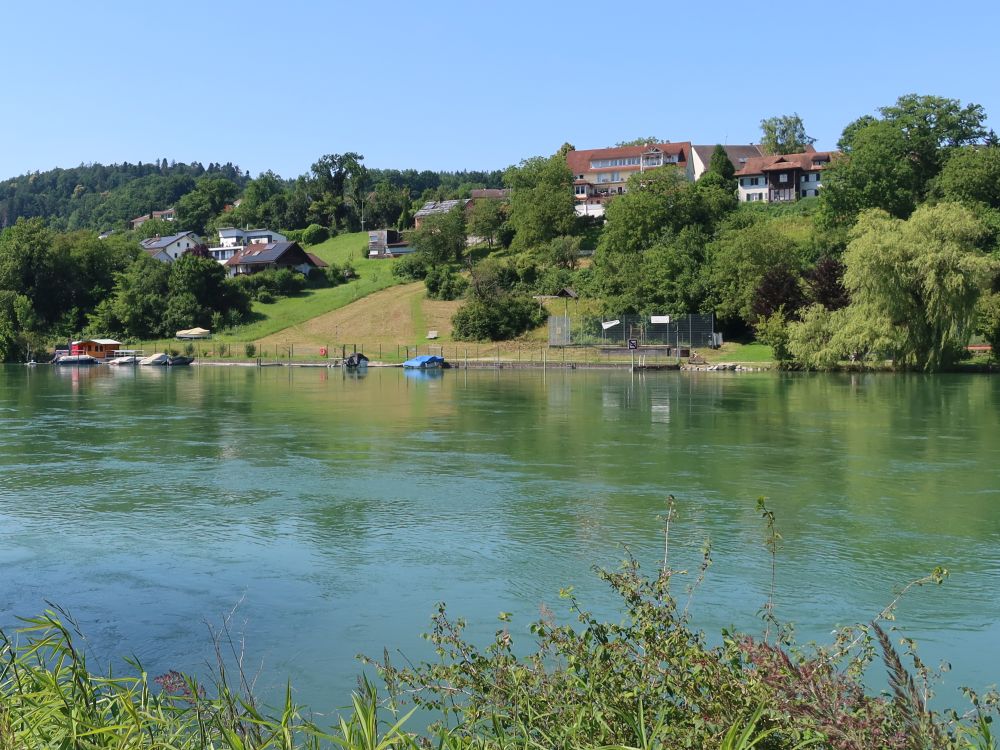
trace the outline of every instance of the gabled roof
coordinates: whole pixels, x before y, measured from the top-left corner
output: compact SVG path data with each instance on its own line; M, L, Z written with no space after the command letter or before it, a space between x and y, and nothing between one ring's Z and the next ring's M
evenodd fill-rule
M281 258L290 252L299 251L311 263L316 264L308 253L303 252L297 242L291 241L262 244L255 244L246 246L240 251L224 262L225 266L254 265L267 265L278 262Z
M422 217L434 214L446 213L458 205L464 206L470 202L470 199L459 199L455 200L435 201L428 201L415 213L414 217Z
M312 253L306 252L306 254L313 262L317 268L324 268L329 267L329 264L327 263L318 256Z
M779 171L783 169L799 169L810 172L819 171L826 167L834 157L839 156L839 151L819 152L814 150L795 154L774 155L764 156L748 159L741 169L737 170L734 176L757 175L772 171Z
M141 241L140 243L143 248L148 251L155 251L165 248L174 242L189 235L195 235L191 230L168 236L149 238Z
M566 155L567 164L575 176L581 174L600 170L591 169L590 162L595 159L608 159L634 157L658 151L666 155L678 157L678 164L683 165L687 163L691 146L690 142L667 142L662 143L610 148L568 151ZM619 166L611 169L620 169Z
M749 144L747 145L722 145L726 152L727 156L736 169L740 169L745 162L752 158L764 156L757 145ZM696 153L703 164L707 167L710 162L716 146L714 145L692 145L692 150Z

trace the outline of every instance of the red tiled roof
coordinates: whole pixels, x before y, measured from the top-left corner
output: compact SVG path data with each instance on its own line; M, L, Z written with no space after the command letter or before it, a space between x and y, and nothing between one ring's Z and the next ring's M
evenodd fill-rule
M685 165L689 159L691 145L688 141L687 142L663 143L621 147L571 151L566 154L567 164L574 175L600 171L607 168L591 169L590 164L591 160L640 156L656 148L666 155L678 155L678 165ZM620 169L623 167L613 167L609 169Z

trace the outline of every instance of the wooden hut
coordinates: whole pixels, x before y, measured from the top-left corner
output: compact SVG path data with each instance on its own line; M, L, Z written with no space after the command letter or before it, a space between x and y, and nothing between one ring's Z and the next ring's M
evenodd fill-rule
M121 342L110 339L91 339L75 341L71 342L70 355L88 355L100 359L106 359L111 357L121 346Z

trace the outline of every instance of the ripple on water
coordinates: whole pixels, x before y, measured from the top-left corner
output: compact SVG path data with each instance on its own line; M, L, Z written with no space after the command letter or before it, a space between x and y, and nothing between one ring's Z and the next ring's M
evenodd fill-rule
M614 567L628 546L650 570L662 558L665 497L678 498L669 551L684 587L696 576L705 539L712 542L714 563L692 604L699 626L752 625L769 589L770 563L755 499L763 493L779 519L778 614L797 621L802 638L826 638L833 626L871 617L906 583L943 564L953 572L946 584L908 593L899 615L915 632L929 633L928 662L947 655L964 681L975 685L994 679L983 665L1000 658L1000 606L987 594L1000 584L1000 533L996 514L1000 483L994 422L1000 391L982 381L961 380L945 389L904 379L845 379L749 377L631 379L613 374L446 374L433 388L390 371L349 382L316 373L206 369L183 376L89 377L79 382L55 373L38 373L26 391L23 373L0 372L0 612L34 615L48 599L70 607L104 655L137 652L151 671L200 666L210 647L205 624L233 611L260 657L290 670L307 703L338 704L353 686L355 653L414 643L438 599L469 619L475 637L491 638L499 610L514 611L516 628L535 617L542 602L565 618L557 591L572 584L586 606L615 615L606 586L588 572L594 563ZM325 665L322 680L309 677L316 664Z

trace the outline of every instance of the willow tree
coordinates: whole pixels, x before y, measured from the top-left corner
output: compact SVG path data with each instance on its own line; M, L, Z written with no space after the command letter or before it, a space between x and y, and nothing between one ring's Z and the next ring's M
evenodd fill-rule
M892 357L898 366L936 371L952 363L969 340L977 319L976 304L997 271L997 261L981 252L977 245L985 229L972 211L956 203L919 207L908 220L895 219L879 209L861 214L845 254L844 284L850 294L851 304L831 316L836 321L827 346L833 359L854 355ZM829 361L831 356L816 358Z

